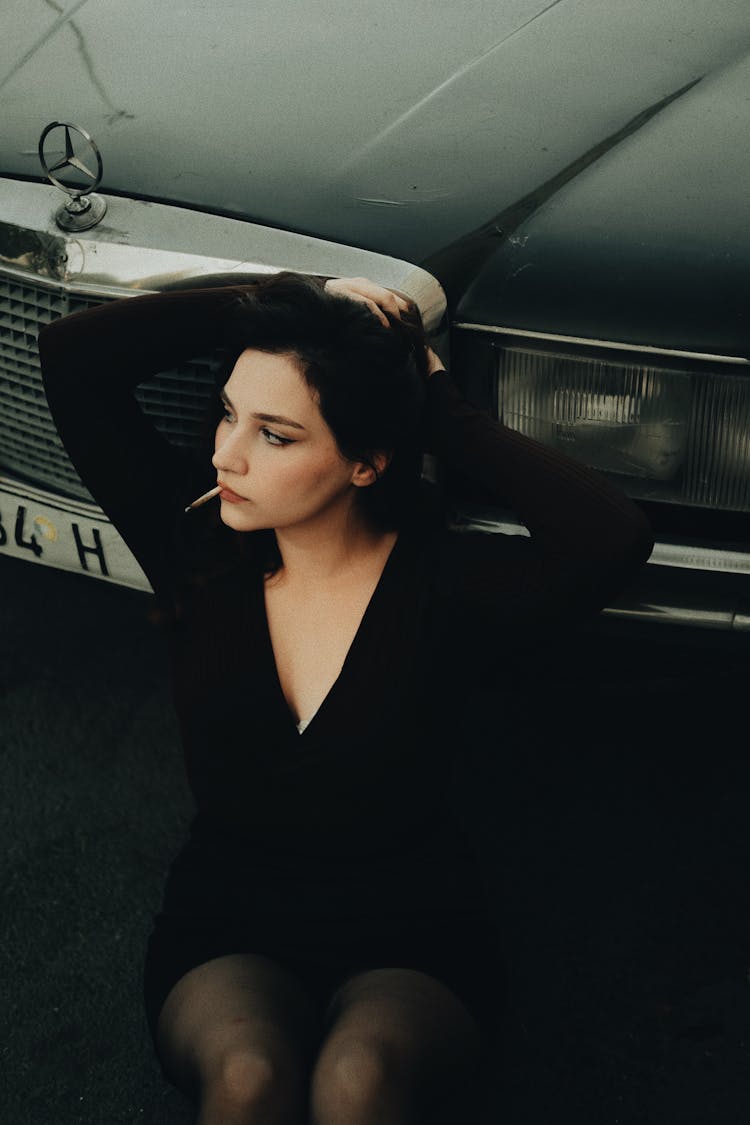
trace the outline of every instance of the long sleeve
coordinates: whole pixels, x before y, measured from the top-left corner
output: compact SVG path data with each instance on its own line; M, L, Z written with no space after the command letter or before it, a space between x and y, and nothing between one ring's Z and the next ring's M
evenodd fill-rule
M122 299L55 321L40 332L39 345L44 383L51 413L67 451L82 480L132 550L157 593L170 589L176 531L185 505L216 482L209 460L203 465L160 435L139 407L133 393L135 387L155 373L175 366L214 347L222 312L229 307L241 291L240 287L187 291Z
M427 437L444 470L488 492L498 504L513 510L528 529L530 536L455 532L445 537L442 581L454 600L469 610L479 610L507 620L534 621L601 609L647 559L653 546L652 532L642 512L626 495L593 470L497 422L465 401L446 372L438 371L428 380Z

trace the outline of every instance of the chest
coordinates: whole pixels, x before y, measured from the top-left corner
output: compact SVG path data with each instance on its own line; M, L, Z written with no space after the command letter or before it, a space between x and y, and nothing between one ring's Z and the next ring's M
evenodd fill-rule
M328 582L315 582L282 574L265 582L263 594L273 657L282 693L295 720L310 720L330 693L362 632L366 615L382 611L376 596L380 591L396 539L396 534L390 534L381 541L378 548Z
M289 585L268 585L264 592L267 623L279 684L290 710L297 721L311 719L335 684L354 645L378 584L378 571L332 589L307 590Z
M215 757L219 747L240 755L248 754L248 731L252 731L254 753L266 748L274 754L280 738L299 746L294 723L315 717L314 726L301 740L307 746L341 737L348 743L355 731L360 742L363 729L373 730L407 704L423 714L421 681L431 697L441 699L441 714L445 703L436 679L450 664L450 654L460 652L462 664L466 657L465 647L451 645L447 653L436 631L425 561L406 541L395 549L381 575L372 574L369 584L301 597L265 581L253 569L240 570L196 591L179 632L174 636L175 700L182 730L192 744L205 742Z

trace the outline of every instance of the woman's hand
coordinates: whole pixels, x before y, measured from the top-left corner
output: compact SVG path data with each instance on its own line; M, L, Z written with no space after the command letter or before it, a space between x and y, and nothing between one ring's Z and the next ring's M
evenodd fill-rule
M445 371L445 365L431 347L427 346L425 349L427 357L427 376L429 377L437 371Z
M401 313L410 310L411 303L389 289L362 277L329 279L324 286L326 292L342 295L365 304L384 326L388 327L388 319L386 313L400 320Z
M411 303L389 289L362 277L329 279L325 284L325 291L341 295L365 304L378 318L386 328L389 324L386 312L397 319L401 319L401 313L410 311ZM426 345L427 367L427 377L431 376L436 371L445 370L445 365L430 347Z

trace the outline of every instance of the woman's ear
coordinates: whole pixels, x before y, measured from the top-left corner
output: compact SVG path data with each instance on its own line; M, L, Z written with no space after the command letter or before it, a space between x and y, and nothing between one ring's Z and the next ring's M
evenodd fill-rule
M356 461L351 483L358 487L365 487L374 483L382 476L391 460L391 454L384 452L374 453L370 461Z

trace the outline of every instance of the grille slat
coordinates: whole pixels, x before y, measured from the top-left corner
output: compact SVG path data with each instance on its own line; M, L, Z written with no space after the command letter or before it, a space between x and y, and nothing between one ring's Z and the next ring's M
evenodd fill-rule
M41 377L36 340L41 328L59 317L94 307L107 299L25 283L0 275L0 464L5 471L50 487L56 492L87 500L92 499L65 453L48 410ZM210 357L199 357L194 360L152 378L137 388L135 397L158 431L175 445L194 448L200 443L207 406L212 396L217 362Z

